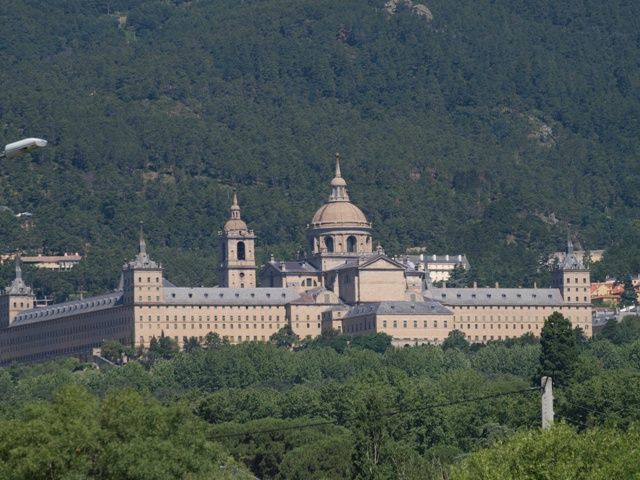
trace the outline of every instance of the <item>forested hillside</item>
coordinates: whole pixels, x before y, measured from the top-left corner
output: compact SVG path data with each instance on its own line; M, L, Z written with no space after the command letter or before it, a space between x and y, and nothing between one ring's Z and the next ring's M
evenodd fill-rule
M5 143L26 136L46 137L52 146L20 160L3 161L0 181L0 233L2 251L84 252L88 262L64 278L34 278L41 291L54 280L62 292L96 291L115 286L122 261L134 253L137 223L144 219L152 254L163 262L172 281L187 284L215 284L217 232L226 217L232 187L238 187L244 216L259 235L261 256L291 254L304 244L304 227L328 193L335 151L341 152L352 197L374 224L375 236L392 255L417 244L434 253L467 253L479 283L532 284L540 256L563 247L568 226L580 247L609 249L597 275L640 271L640 176L637 170L640 141L640 28L640 3L620 0L571 2L544 0L428 0L424 4L433 16L418 15L401 1L393 14L384 9L384 0L193 0L15 0L1 8L0 139ZM26 211L34 213L29 221L13 216Z

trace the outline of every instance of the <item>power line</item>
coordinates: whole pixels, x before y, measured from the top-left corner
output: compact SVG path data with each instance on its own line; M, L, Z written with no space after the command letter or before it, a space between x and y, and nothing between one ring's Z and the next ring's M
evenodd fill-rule
M373 417L351 415L340 420L345 421L356 420L366 418L379 418L393 416L405 413L419 412L428 409L439 408L456 405L491 399L518 394L529 393L533 391L538 391L540 387L528 387L530 388L497 393L478 397L468 398L441 403L428 404L412 409L392 410L371 416ZM338 419L327 420L295 425L265 429L216 435L209 438L212 440L253 435L299 429L330 425L338 423Z

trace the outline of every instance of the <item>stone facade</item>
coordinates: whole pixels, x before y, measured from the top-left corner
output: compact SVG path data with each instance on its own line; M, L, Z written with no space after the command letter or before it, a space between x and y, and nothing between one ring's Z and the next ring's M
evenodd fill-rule
M318 336L324 331L335 330L351 335L388 333L398 346L443 342L454 328L462 331L472 343L517 337L525 333L539 334L545 318L557 310L591 336L591 316L589 271L575 255L569 241L566 256L553 273L553 287L540 289L470 288L433 288L425 259L389 258L381 247L372 248L372 227L361 210L350 201L338 158L329 199L316 213L306 230L309 252L296 260L277 260L273 258L258 271L255 260L256 235L242 220L237 196L234 192L229 219L219 233L220 259L220 287L176 287L165 278L163 267L149 256L141 226L138 255L123 266L120 286L114 292L73 302L37 308L32 290L23 282L19 261L16 267L16 278L0 297L0 363L6 364L15 361L38 361L66 355L89 356L93 349L112 339L139 348L147 348L154 337L169 336L182 345L185 338L195 337L202 340L210 333L216 333L231 343L266 340L287 324L301 338ZM434 265L468 265L463 255L448 261L432 258Z

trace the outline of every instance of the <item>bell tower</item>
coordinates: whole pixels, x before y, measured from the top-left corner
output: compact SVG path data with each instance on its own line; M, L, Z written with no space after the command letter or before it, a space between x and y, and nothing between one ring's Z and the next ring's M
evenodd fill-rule
M590 273L589 269L585 267L583 263L575 254L573 244L568 234L567 243L567 249L564 259L552 273L552 286L559 289L565 303L569 305L591 304L590 283Z
M0 329L9 327L13 322L17 315L22 311L35 308L35 298L32 288L26 285L22 277L22 273L20 261L20 257L16 255L15 274L15 278L12 283L8 286L0 297Z
M157 304L164 302L163 271L163 266L150 258L146 250L146 243L144 238L143 225L141 221L140 225L139 242L139 251L134 260L128 262L124 265L122 274L123 292L123 302L128 305Z
M253 231L248 229L246 223L242 220L236 192L234 190L229 220L225 224L223 230L219 232L220 266L219 270L220 274L219 282L221 287L238 288L256 288L255 241L256 237Z

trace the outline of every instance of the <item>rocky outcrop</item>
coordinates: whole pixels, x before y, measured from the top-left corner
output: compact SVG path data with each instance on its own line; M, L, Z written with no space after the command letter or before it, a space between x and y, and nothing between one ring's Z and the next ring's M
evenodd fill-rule
M423 4L414 4L412 0L388 0L385 4L385 9L388 14L392 15L396 13L399 7L403 5L410 9L411 13L424 18L429 22L433 20L433 14L427 6Z

